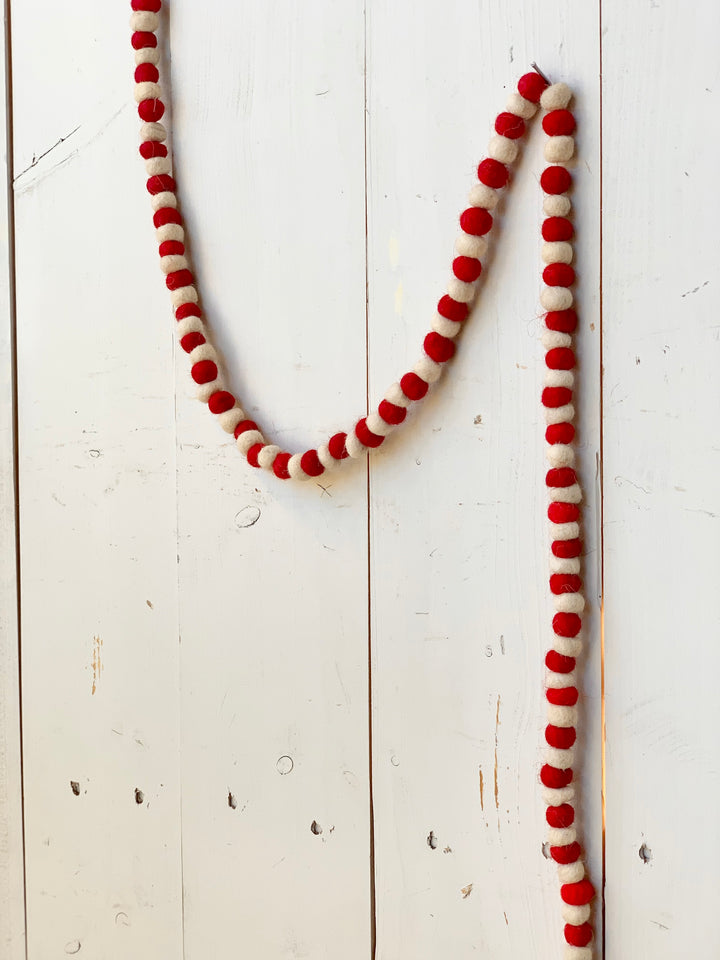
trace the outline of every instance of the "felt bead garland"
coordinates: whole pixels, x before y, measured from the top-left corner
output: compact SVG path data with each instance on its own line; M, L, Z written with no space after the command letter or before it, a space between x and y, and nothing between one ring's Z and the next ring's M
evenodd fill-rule
M582 645L582 616L585 604L580 575L580 489L575 469L573 392L576 360L571 337L578 325L571 288L576 278L572 264L571 174L566 165L574 155L575 118L568 108L573 94L564 82L550 85L538 71L522 76L505 109L496 118L487 157L480 162L466 209L461 213L450 280L439 302L417 364L388 389L376 410L359 419L350 432L338 432L319 448L292 454L267 441L255 421L248 418L224 378L218 356L205 326L195 279L185 253L185 232L167 147L159 80L157 31L162 0L131 0L132 46L135 52L135 97L141 122L140 154L145 164L161 267L173 306L180 347L189 357L197 393L252 467L273 472L280 479L308 480L380 446L395 428L405 421L411 405L422 400L456 350L456 341L474 299L500 190L506 187L527 123L541 106L544 112L542 125L547 137L543 153L548 164L540 178L546 217L542 225L543 286L540 297L545 313L545 383L541 397L546 416L548 515L550 530L550 591L555 609L550 648L545 656L547 713L545 761L539 775L544 788L550 857L557 863L564 922L565 960L590 960L593 955L590 916L594 890L585 873L576 820L574 771L578 694L576 664Z

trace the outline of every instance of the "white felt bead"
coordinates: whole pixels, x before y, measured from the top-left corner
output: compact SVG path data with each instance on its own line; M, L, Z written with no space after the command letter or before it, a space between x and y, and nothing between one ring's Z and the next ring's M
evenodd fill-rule
M167 131L163 124L158 122L144 122L140 128L140 138L141 142L149 141L160 142L164 141L167 136Z
M171 163L169 157L153 157L145 160L145 167L146 173L149 177L152 176L166 174L170 174L171 170Z
M354 459L360 458L365 453L367 449L357 437L353 428L348 434L345 443L346 449L350 457Z
M470 257L480 260L484 257L487 251L488 242L485 236L478 236L462 233L457 238L454 246L456 253L460 256Z
M578 710L574 707L550 704L548 707L547 716L548 722L553 725L560 727L573 727L577 725L578 717Z
M469 303L475 298L476 288L474 283L467 283L460 280L453 276L448 282L446 289L449 296L456 301L463 303Z
M577 675L575 671L567 673L559 673L547 670L546 672L545 687L555 689L563 689L577 686Z
M564 656L571 657L576 657L582 652L582 640L577 637L571 638L554 635L553 642L553 648L558 653Z
M545 310L550 311L560 311L568 309L573 305L573 296L571 291L567 287L553 286L545 286L542 290L540 296L540 302Z
M571 748L566 750L554 748L547 746L545 752L546 763L563 770L570 768L574 765L575 757L574 749Z
M572 388L574 384L574 375L572 371L567 370L546 369L544 380L546 386L556 387L559 386Z
M579 947L566 944L564 953L563 960L593 960L593 950L591 946Z
M257 430L248 430L240 434L236 440L236 445L238 449L243 456L246 456L248 451L255 445L259 443L265 443L264 438L261 432Z
M558 558L551 554L549 561L549 568L551 573L555 573L580 574L580 558Z
M156 82L144 81L135 84L134 91L134 98L137 103L147 100L152 100L159 99L161 95L161 91L160 87Z
M512 92L508 98L506 106L507 111L526 120L532 118L537 110L537 105L526 99L522 95L517 92Z
M475 183L469 192L468 201L470 206L481 207L490 210L494 209L498 202L499 196L496 190L482 183Z
M176 323L176 332L178 339L182 339L187 333L194 332L199 332L206 336L208 335L201 317L189 316L182 319Z
M576 483L568 487L562 488L548 488L548 498L550 502L579 503L582 499L582 493L579 484Z
M570 466L574 463L575 457L574 449L570 445L564 444L552 444L547 447L546 453L546 457L551 467L556 468L566 467Z
M198 303L198 294L194 286L190 285L170 291L171 301L175 309L185 303Z
M572 98L572 91L566 83L562 82L549 85L543 92L540 98L540 104L543 110L549 111L566 108Z
M581 925L589 920L591 913L591 908L589 904L579 906L562 903L562 915L564 920L575 925Z
M584 864L579 859L573 863L569 864L559 864L557 869L558 879L561 884L572 883L578 882L584 878L585 874Z
M163 273L168 274L177 271L187 269L189 265L187 259L182 255L168 255L160 258L160 267Z
M547 841L552 846L563 846L568 845L576 841L577 837L577 832L574 827L560 828L552 828L548 828Z
M151 196L151 206L155 212L164 207L177 208L177 197L172 191L164 191Z
M553 242L547 242L543 243L541 252L542 260L547 264L556 263L571 263L573 258L573 245L565 241L555 241Z
M212 394L219 391L225 390L226 386L225 381L219 377L208 383L196 386L196 399L203 403L207 403Z
M246 418L245 413L241 407L236 406L215 416L222 429L227 433L232 434L237 424Z
M306 481L311 479L310 475L306 473L302 467L301 462L302 454L297 453L291 456L287 465L287 469L291 479L302 481Z
M493 159L505 164L510 164L514 162L518 156L519 148L517 142L502 135L497 135L490 140L488 151L488 156Z
M572 422L575 415L575 410L573 404L567 404L561 407L551 408L549 407L545 408L545 419L547 424L552 424L566 422Z
M545 195L543 202L543 211L548 216L554 216L563 217L567 216L573 206L570 199L566 194L559 194L557 195Z
M145 47L135 51L135 61L136 65L140 65L144 63L150 63L157 65L160 59L160 52L158 48Z
M550 535L553 540L570 540L579 538L579 526L577 522L557 523L549 522ZM560 491L564 488L553 488Z
M194 348L189 355L188 354L191 365L204 360L211 360L217 364L218 360L217 354L213 346L209 343L204 343Z
M574 151L574 138L571 136L552 136L547 139L544 148L544 159L550 163L564 163L568 161L573 157Z
M572 347L572 339L571 335L560 331L546 329L542 331L541 339L542 345L548 350L559 347Z
M158 243L162 243L166 241L173 241L184 242L184 230L182 226L178 224L172 224L168 223L163 225L156 229L156 236Z
M553 595L554 606L557 611L561 612L581 614L584 610L585 606L585 599L581 593L562 593Z
M317 448L317 454L321 464L325 467L326 470L331 470L336 468L340 461L337 461L331 454L327 444L323 444Z
M438 380L442 373L442 365L433 360L427 355L419 360L413 367L413 372L428 384L434 383Z
M387 423L375 410L366 417L366 425L371 432L381 436L387 436L395 429L395 425Z
M549 806L555 806L574 801L575 795L574 787L571 785L563 788L544 788L542 794L544 802Z
M412 402L403 392L400 384L396 382L389 387L385 395L384 399L393 404L404 408L408 408Z
M452 339L460 332L463 323L449 320L437 313L431 323L432 330L438 333L442 336Z
M267 470L271 470L274 461L277 455L281 452L281 448L279 446L271 444L266 444L259 452L257 458L258 463L261 468Z
M135 11L131 14L130 21L130 27L133 32L155 32L159 24L159 19L156 13L148 11Z

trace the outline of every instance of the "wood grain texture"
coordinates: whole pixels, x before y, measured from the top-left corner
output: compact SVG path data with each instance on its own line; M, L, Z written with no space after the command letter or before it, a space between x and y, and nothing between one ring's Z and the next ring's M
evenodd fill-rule
M719 703L715 687L719 620L715 599L720 571L720 511L718 419L720 404L717 373L720 350L718 279L714 240L720 207L716 186L716 149L720 136L716 101L720 84L717 49L720 16L715 5L702 4L691 11L678 2L627 7L606 1L603 8L604 188L604 357L605 623L607 730L607 873L606 906L608 956L670 960L681 955L718 956L720 937L713 911L720 879L720 834L716 812L720 795Z

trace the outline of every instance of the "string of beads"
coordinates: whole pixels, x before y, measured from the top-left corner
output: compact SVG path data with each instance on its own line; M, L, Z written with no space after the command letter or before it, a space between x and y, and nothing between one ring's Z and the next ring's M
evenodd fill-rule
M576 820L574 766L578 699L576 661L582 646L581 633L584 602L581 577L580 504L582 497L575 469L573 392L576 361L572 337L578 323L571 288L574 282L570 188L573 180L567 165L574 155L575 118L568 107L573 94L565 83L550 84L536 71L523 76L495 121L495 133L477 170L478 181L470 190L468 207L462 212L451 276L433 318L418 363L390 387L374 412L360 419L348 433L339 432L318 448L292 454L267 441L255 422L248 418L226 382L202 317L197 286L186 255L184 229L162 121L164 110L159 83L157 31L162 0L132 0L132 45L135 51L135 97L142 122L140 153L145 163L162 268L172 300L180 346L189 357L199 396L253 467L270 470L281 479L308 480L380 446L388 435L407 418L408 410L425 396L455 352L455 342L473 303L500 191L509 183L509 168L516 160L528 122L542 106L546 167L540 178L546 216L542 225L543 288L539 298L544 309L545 385L541 395L546 417L548 513L551 537L550 588L556 612L553 618L551 647L545 658L548 723L545 731L546 757L539 776L544 788L550 857L557 863L564 921L565 960L592 960L593 929L590 920L594 889L586 874Z

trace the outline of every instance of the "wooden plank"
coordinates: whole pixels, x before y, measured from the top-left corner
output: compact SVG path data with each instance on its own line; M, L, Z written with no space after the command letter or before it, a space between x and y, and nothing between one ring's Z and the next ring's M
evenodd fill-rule
M183 844L186 957L222 957L230 944L241 944L249 956L365 959L371 950L367 659L367 482L364 464L301 487L251 469L194 396L186 356L178 357L178 495L183 767ZM221 20L189 0L175 0L170 17L174 155L204 306L243 406L274 440L294 451L319 444L365 411L365 217L363 42L362 2L339 5L330 0L279 6L271 16L266 6L247 2L225 7Z
M720 351L719 301L714 236L720 207L715 189L716 158L711 146L720 134L716 103L720 81L717 53L720 12L711 2L696 5L691 16L680 3L627 6L605 0L603 7L604 312L605 602L607 732L607 874L606 907L608 955L667 960L683 955L718 956L720 935L712 919L718 885L720 838L716 813L720 800L720 755L715 734L720 720L716 688L718 616L714 600L720 575L717 419L720 412L717 373Z
M158 319L168 315L152 256L152 241L139 242L138 224L150 219L136 152L137 125L132 106L132 64L125 7L58 8L43 4L13 4L14 114L21 120L15 133L22 612L23 631L24 777L29 958L77 954L108 958L153 955L178 958L181 952L179 716L173 385L171 333ZM76 57L68 70L68 48L57 37L71 38ZM75 133L58 143L58 131Z
M3 133L0 166L5 186L0 194L0 238L0 529L3 533L0 548L0 904L0 953L8 960L18 960L25 955L24 881L20 733L19 656L16 537L14 350L13 310L12 222L9 205L11 118L8 111L7 84L9 65L7 34L4 29L0 44L0 129ZM7 22L7 4L3 4L4 21Z
M507 200L477 307L449 371L411 423L372 462L372 612L374 756L378 947L381 955L402 957L560 955L562 932L556 872L543 858L544 810L537 781L544 715L542 663L551 616L548 596L542 413L539 280L541 132L535 129ZM457 220L505 96L534 59L555 79L565 79L575 87L581 157L576 169L575 199L582 325L577 344L581 360L581 474L587 496L585 580L591 609L585 680L583 822L592 877L601 883L600 739L596 459L599 442L599 358L597 238L599 229L598 10L552 2L535 11L523 3L489 3L475 9L453 2L413 10L378 2L369 6L370 342L371 397L378 397L415 359L448 273Z

